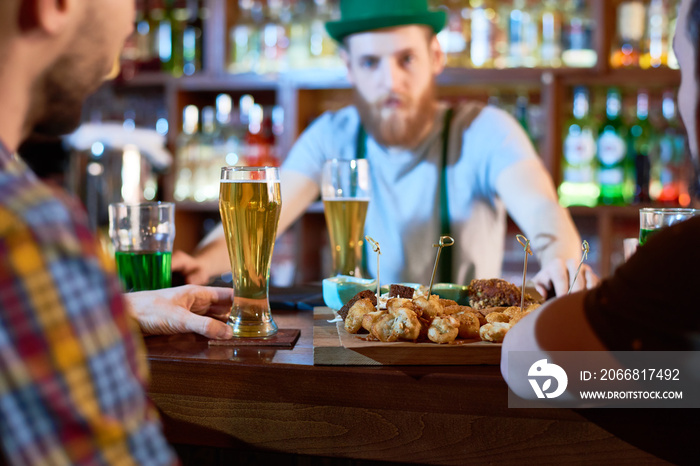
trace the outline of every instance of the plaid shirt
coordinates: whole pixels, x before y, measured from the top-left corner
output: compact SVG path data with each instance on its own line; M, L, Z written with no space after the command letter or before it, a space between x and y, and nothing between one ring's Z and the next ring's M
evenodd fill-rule
M12 157L0 142L0 434L4 456L12 464L170 464L178 461L163 436L157 413L145 394L147 371L144 346L134 322L125 309L120 287L114 275L106 271L107 261L101 259L99 246L89 229L82 207L66 204L67 200L41 183L25 165Z

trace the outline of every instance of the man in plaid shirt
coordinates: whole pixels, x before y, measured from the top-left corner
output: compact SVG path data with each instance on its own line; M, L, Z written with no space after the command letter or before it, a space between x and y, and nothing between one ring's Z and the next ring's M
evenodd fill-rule
M16 464L172 464L178 461L164 438L155 409L146 397L147 367L139 327L145 333L197 332L212 338L231 338L231 330L223 323L231 306L231 291L198 286L129 294L125 301L109 260L105 260L80 208L38 181L35 175L12 153L32 131L45 134L61 134L71 131L78 124L83 99L98 87L109 72L133 26L134 8L133 0L1 0L0 5L0 455L0 460Z

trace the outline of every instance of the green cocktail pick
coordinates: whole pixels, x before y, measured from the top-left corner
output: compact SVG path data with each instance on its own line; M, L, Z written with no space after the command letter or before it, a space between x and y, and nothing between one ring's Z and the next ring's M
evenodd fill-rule
M375 240L369 236L365 236L365 238L372 247L373 251L377 253L377 291L376 295L378 301L380 297L380 258L381 252L379 243Z
M584 261L587 259L587 256L590 250L590 248L589 243L585 240L584 239L582 246L583 254L577 270L575 275L572 281L569 289L567 294L570 294L577 279Z
M525 255L524 259L524 263L523 278L521 292L521 312L524 312L524 303L525 287L527 270L528 256L533 255L532 251L530 247L530 241L524 235L519 234L515 236L517 240L524 248Z
M434 267L431 278L428 295L428 299L432 294L432 289L439 262L441 251L443 247L450 247L454 245L454 239L449 236L440 236L438 244L433 244L433 248L434 247L438 248L435 262Z

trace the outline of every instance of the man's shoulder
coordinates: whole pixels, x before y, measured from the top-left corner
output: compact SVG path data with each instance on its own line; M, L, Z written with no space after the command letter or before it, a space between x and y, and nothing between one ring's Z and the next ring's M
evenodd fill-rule
M346 133L355 133L359 127L360 121L359 114L355 106L347 106L337 110L330 110L325 112L315 120L311 127L318 130L322 129L323 131L332 130L336 132Z
M56 246L60 244L62 249L78 254L82 253L81 241L92 237L84 217L82 208L65 193L50 188L32 177L16 176L0 176L0 219L0 240L5 241L18 235L29 238L41 247ZM2 175L8 175L5 171Z
M458 122L469 123L465 129L472 127L490 127L494 129L507 129L512 124L517 122L512 115L497 107L476 101L467 101L459 103L455 108L455 117Z

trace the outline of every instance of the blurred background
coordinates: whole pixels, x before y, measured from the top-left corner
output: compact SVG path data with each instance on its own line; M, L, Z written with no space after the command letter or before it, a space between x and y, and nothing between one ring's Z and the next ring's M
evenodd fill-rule
M177 202L177 231L175 248L190 252L218 222L218 190L220 167L230 165L279 166L299 134L321 113L351 104L352 94L333 41L325 34L324 23L339 16L337 0L137 0L135 31L123 51L121 76L104 86L84 104L84 125L75 134L61 140L30 140L19 150L41 176L81 196L96 231L106 229L106 204L116 201L164 200ZM561 204L568 207L582 235L591 245L590 264L601 276L608 276L623 259L622 238L638 236L638 208L643 205L685 206L690 203L686 178L688 159L684 134L674 100L681 76L671 46L676 20L678 0L619 1L615 0L443 0L430 3L446 10L450 21L438 37L446 53L448 67L438 80L440 97L453 102L472 98L509 111L524 127L557 185ZM275 244L271 284L281 286L318 281L328 273L330 262L322 205L318 202ZM522 248L514 238L519 229L510 221L503 277L516 282L522 275ZM529 267L529 275L537 272L536 262Z

